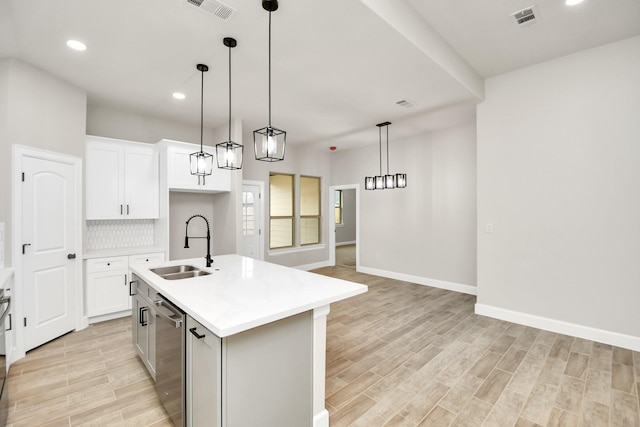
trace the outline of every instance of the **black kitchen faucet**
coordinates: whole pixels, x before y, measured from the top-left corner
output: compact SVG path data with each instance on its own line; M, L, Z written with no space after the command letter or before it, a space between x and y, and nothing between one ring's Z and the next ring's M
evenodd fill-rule
M191 238L207 238L207 253L205 258L206 262L206 267L210 267L213 261L210 254L210 228L208 220L204 216L197 214L192 216L186 221L185 238L185 244L184 248L189 248L189 241L188 230L189 222L196 217L202 218L206 222L207 230L206 237L200 236L192 236Z

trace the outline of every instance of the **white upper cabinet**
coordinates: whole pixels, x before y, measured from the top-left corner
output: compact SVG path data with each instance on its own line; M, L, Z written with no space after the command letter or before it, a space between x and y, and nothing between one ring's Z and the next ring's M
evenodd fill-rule
M90 220L107 219L151 219L159 217L159 201L158 158L156 149L153 145L93 136L87 136L86 153L86 219Z
M165 159L168 175L168 188L172 191L199 192L229 192L231 189L231 174L229 170L221 169L217 168L217 161L214 147L203 147L203 151L214 155L212 175L201 177L190 174L190 154L200 151L200 145L167 140L162 140L159 144L160 150L164 150L161 157L163 165Z

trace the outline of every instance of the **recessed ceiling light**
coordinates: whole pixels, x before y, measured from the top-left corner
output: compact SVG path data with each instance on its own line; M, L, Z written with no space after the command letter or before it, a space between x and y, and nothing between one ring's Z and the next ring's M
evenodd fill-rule
M565 0L565 4L571 6L576 5L584 1L582 0Z
M86 45L83 43L79 41L75 40L68 40L66 44L67 44L67 46L73 49L78 51L82 51L86 50Z
M182 100L186 97L184 93L176 92L174 92L173 95L174 98L177 99Z

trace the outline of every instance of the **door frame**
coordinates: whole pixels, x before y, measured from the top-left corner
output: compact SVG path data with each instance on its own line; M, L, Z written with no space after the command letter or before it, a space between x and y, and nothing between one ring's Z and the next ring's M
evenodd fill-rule
M335 216L334 201L334 197L335 190L355 190L356 210L355 217L356 215L356 271L359 271L360 263L360 194L360 184L347 184L345 185L335 185L329 187L329 202L328 206L330 207L329 220L330 231L329 234L329 265L334 266L336 265L335 254L336 242L335 232L336 234Z
M242 186L249 185L258 186L260 195L259 199L259 203L260 214L258 218L259 236L259 254L260 260L264 260L265 254L265 246L264 241L265 231L264 227L265 219L265 185L264 181L246 180L242 180ZM242 197L240 197L240 203L241 207L240 212L240 233L242 233Z
M83 290L83 257L82 234L83 236L82 159L77 157L21 145L13 144L12 149L12 262L14 272L14 288L11 296L15 302L13 306L15 335L15 350L11 362L23 358L26 354L24 334L24 323L18 320L24 318L26 300L24 301L22 252L22 215L23 195L21 175L21 166L23 157L28 157L67 164L74 167L75 200L74 213L79 220L74 228L74 245L78 255L73 270L75 277L75 296L76 310L75 329L80 330L88 325L88 319L84 317Z

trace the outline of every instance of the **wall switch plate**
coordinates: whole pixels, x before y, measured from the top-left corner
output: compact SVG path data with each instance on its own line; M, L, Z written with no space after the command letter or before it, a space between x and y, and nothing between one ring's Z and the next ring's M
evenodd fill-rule
M485 232L488 233L493 233L493 224L491 223L487 223L485 226Z

